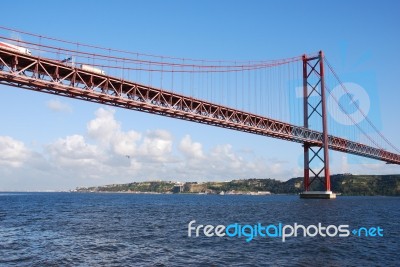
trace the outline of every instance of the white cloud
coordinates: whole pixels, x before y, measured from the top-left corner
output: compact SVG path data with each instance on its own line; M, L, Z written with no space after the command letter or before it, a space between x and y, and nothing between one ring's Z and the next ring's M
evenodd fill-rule
M63 166L73 166L92 165L96 165L100 163L106 159L102 151L98 147L86 143L83 136L77 135L73 135L62 138L47 146L48 155L59 164Z
M139 149L140 156L148 160L153 161L166 162L172 159L171 151L172 153L172 135L168 132L164 130L156 130L147 132Z
M99 108L95 113L96 118L90 121L87 126L88 135L95 140L100 143L102 147L111 149L115 154L126 156L132 156L136 154L137 147L136 142L141 139L141 134L134 131L123 132L121 129L120 123L116 121L115 116L114 118L115 111L110 109Z
M23 142L14 139L8 136L0 136L0 165L7 167L12 167L16 168L21 166L29 157L31 153L25 146Z
M119 132L115 133L114 138L111 143L113 147L113 150L116 154L124 156L128 156L130 157L136 155L137 151L137 144L136 144L141 138L141 134L134 131L131 131L127 132Z
M200 159L204 157L203 153L202 146L200 143L192 141L190 136L189 135L185 135L183 139L181 141L179 145L179 149L187 158L192 159Z
M114 136L116 132L120 132L120 124L115 120L114 115L115 111L110 109L99 108L95 113L96 118L90 121L87 125L87 129L89 136L101 142L106 144L110 143Z
M52 99L47 102L46 105L50 110L57 112L72 112L72 108L67 104L64 103L57 99Z

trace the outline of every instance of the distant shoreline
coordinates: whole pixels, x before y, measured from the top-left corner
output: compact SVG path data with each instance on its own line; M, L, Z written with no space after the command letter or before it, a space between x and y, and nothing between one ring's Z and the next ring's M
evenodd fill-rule
M107 193L130 194L158 194L223 195L297 195L303 192L303 177L297 177L284 181L269 178L261 179L255 178L234 180L223 182L194 182L154 181L134 182L123 184L114 184L101 186L81 187L71 190L48 190L26 191L3 191L0 193L48 193L53 192L57 193L66 192L89 193ZM400 175L364 175L338 174L331 176L331 190L338 195L349 196L400 196ZM313 183L309 191L324 191L324 187L322 183Z
M263 197L286 196L295 196L300 195L295 193L282 193L276 194L272 193L268 195L242 194L228 194L224 195L216 194L210 194L188 193L169 193L147 192L117 192L107 191L95 192L61 191L0 191L0 196L4 195L29 194L40 194L46 193L50 194L54 193L77 194L109 194L132 195L175 195L173 196L180 195L186 195L191 196L196 195L203 196L222 196L220 197L229 196L227 197L234 196L250 196ZM349 197L347 196L354 197L400 197L399 195L358 195L340 194L339 197Z
M130 193L137 194L141 193L154 194L160 193L167 194L175 193L184 194L202 194L241 195L266 195L279 194L296 195L302 192L304 187L302 177L296 177L286 181L282 181L268 178L264 179L257 179L253 178L247 179L234 180L223 182L185 182L163 181L154 181L134 182L123 184L115 184L100 186L77 188L71 191L86 192ZM337 194L353 196L370 196L374 195L391 196L400 196L400 175L354 175L348 173L344 174L331 175L331 190ZM324 187L322 183L317 182L312 184L310 191L324 191Z

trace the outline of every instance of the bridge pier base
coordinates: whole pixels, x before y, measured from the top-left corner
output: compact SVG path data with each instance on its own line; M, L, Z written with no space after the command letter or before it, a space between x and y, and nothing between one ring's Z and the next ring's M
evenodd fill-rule
M334 199L336 198L336 194L331 191L307 191L300 193L300 198L309 199Z

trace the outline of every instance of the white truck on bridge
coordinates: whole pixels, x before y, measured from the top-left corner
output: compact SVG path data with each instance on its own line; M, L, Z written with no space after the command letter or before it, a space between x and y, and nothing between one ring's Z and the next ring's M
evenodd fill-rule
M80 66L82 70L98 74L105 75L106 75L105 71L91 66L89 65L81 64L81 66Z
M7 50L16 51L23 54L30 55L32 54L30 50L26 48L22 47L7 43L3 42L0 42L0 48L6 49Z

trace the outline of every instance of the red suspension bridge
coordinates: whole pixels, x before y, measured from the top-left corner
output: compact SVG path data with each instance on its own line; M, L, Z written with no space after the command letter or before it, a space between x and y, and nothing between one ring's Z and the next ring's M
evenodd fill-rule
M333 150L378 160L393 164L400 164L400 151L388 140L383 136L343 83L322 53L279 60L261 61L216 61L169 57L136 53L71 42L6 28L0 26L0 83L11 86L150 113L286 140L303 144L304 150L304 188L307 193L312 183L318 180L322 182L327 193L310 195L314 197L331 197L329 162L329 150ZM16 33L24 38L9 38L11 32ZM347 98L347 106L342 104L341 97ZM333 118L341 117L341 124Z

